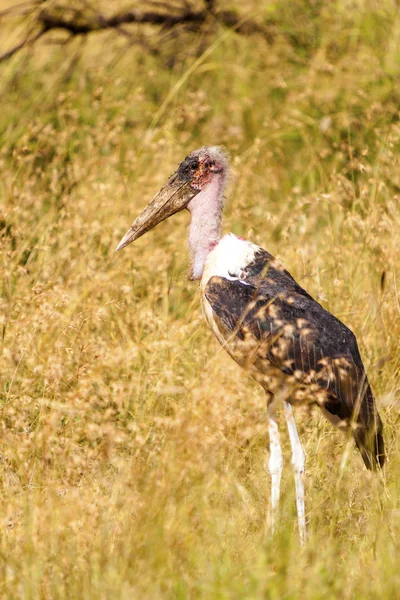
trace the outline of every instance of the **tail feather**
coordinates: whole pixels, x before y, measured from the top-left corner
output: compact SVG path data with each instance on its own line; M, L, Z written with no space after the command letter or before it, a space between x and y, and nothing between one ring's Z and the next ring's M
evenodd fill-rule
M384 442L382 432L382 423L378 413L376 413L373 425L369 427L364 425L358 426L353 432L353 436L367 469L375 471L379 468L382 468L385 462L385 453Z
M385 453L382 422L378 413L375 400L369 384L356 411L354 406L353 397L357 394L349 395L351 401L346 402L344 401L338 402L335 396L331 395L323 407L327 413L339 419L343 423L347 423L351 429L353 437L362 457L367 469L376 471L378 468L382 468L385 462ZM341 398L349 399L344 393Z
M382 422L377 409L376 402L364 370L362 374L355 378L353 390L351 397L353 402L351 424L352 422L352 433L367 469L375 471L383 466L385 462L385 452L383 436L382 434L383 428Z

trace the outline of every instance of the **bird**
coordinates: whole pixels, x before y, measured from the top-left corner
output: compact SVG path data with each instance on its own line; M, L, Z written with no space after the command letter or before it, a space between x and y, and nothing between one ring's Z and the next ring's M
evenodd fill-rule
M381 470L385 461L385 454L382 423L353 332L305 291L274 256L254 243L231 233L222 235L223 200L228 176L228 156L224 148L219 146L205 146L190 153L179 165L175 172L139 215L118 244L117 251L121 250L179 211L188 210L191 218L188 240L190 259L189 279L200 282L201 305L208 324L219 342L232 358L256 380L265 391L270 448L268 465L271 481L270 526L275 531L278 518L283 458L277 416L278 406L283 404L291 446L295 486L298 529L301 545L306 541L306 523L304 481L305 457L293 413L293 405L316 404L328 420L353 437L368 470Z

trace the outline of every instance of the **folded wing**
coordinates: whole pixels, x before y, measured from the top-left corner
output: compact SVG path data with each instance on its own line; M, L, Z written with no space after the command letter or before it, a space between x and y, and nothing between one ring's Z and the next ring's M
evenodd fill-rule
M355 336L342 322L327 311L296 283L289 273L280 267L266 251L240 278L211 277L204 289L205 299L212 308L214 321L232 356L254 376L267 389L271 387L271 371L280 372L290 394L290 400L316 402L337 421L352 427L352 433L366 465L369 469L384 465L384 454L382 425L360 355Z

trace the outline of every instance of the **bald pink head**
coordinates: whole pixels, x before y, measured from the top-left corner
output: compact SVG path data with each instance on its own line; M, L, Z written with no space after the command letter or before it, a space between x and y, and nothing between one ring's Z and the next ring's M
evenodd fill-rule
M213 189L223 190L228 170L227 154L220 146L206 146L198 150L191 152L182 162L176 171L136 219L118 245L117 252L152 229L159 223L185 208L192 210L193 200L212 185ZM205 198L199 198L202 204Z

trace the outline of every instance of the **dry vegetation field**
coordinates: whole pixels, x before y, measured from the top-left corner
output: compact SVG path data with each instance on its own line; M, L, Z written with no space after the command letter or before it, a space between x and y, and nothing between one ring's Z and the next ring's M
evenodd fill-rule
M398 2L361 0L269 2L238 2L239 10L271 28L269 38L240 36L216 25L210 35L192 32L176 38L157 33L158 57L110 32L73 39L68 46L51 45L44 40L0 65L0 342L0 598L41 599L195 599L400 598L400 405L399 401L400 335L400 19ZM306 453L306 493L309 539L305 548L299 548L288 437L282 421L285 460L281 524L274 538L263 534L269 502L269 480L265 465L268 438L263 391L236 366L213 338L201 315L197 285L186 280L188 214L177 215L119 254L114 249L132 220L188 152L205 144L224 144L231 154L232 170L226 205L225 229L247 237L274 253L309 292L355 331L384 422L388 459L382 480L366 471L356 450L313 409L296 413ZM12 27L1 33L2 50L18 36Z

